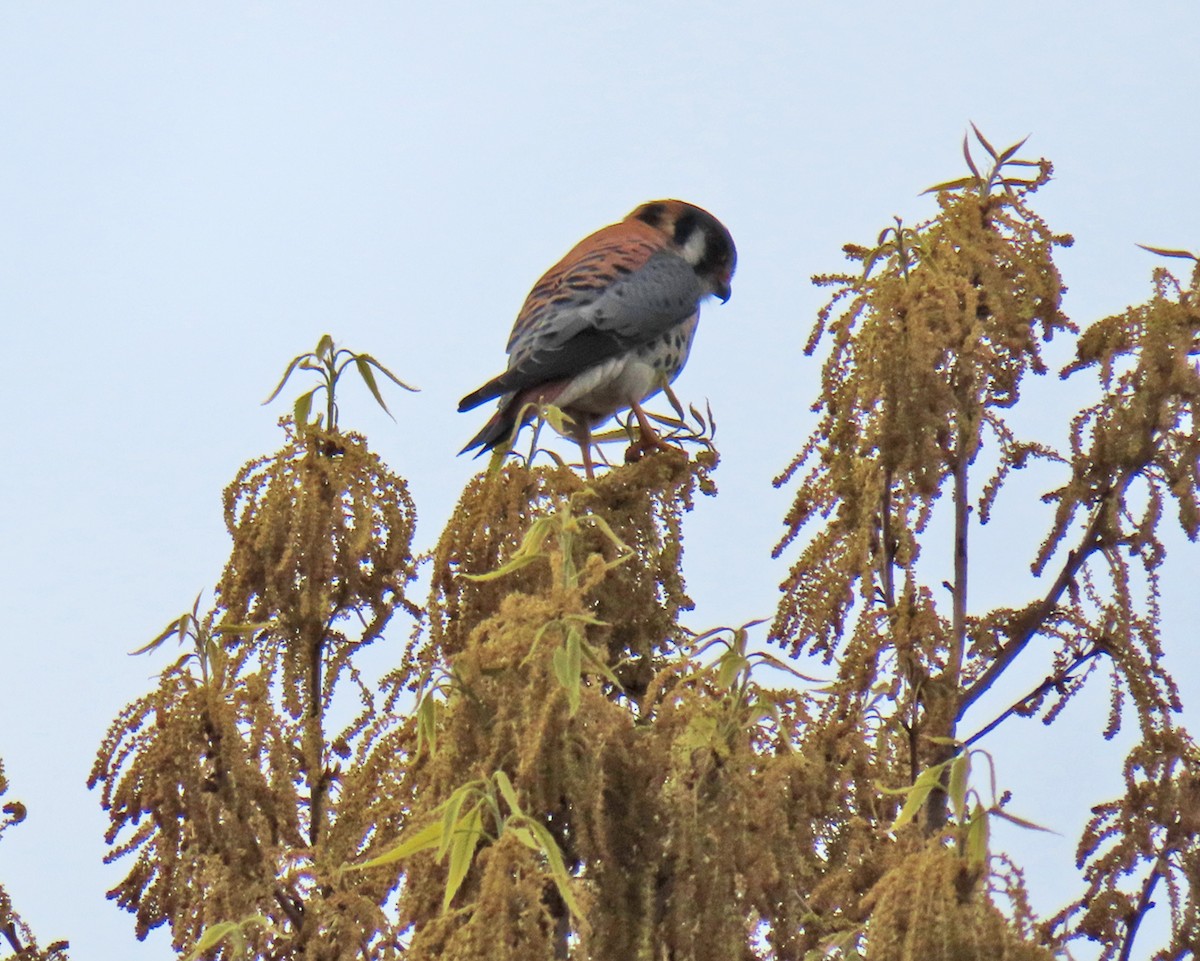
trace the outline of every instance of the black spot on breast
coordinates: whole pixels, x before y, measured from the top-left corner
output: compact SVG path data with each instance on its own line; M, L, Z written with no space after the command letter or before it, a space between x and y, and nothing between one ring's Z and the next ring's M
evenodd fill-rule
M622 264L612 264L612 268L617 274L624 275L628 275L632 273L632 269Z

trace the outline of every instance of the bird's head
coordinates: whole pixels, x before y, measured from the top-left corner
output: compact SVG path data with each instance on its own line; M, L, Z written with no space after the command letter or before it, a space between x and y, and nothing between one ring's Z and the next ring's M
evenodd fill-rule
M723 303L729 299L731 278L736 267L736 250L731 234L723 224L704 209L679 200L660 200L646 203L634 210L627 219L637 219L662 232L669 237L672 244L692 267L708 293L717 296Z

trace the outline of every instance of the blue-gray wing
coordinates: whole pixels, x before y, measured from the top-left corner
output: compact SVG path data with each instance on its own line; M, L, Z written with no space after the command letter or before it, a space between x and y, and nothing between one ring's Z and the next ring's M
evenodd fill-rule
M676 253L660 248L645 252L640 265L632 269L600 247L594 258L577 261L570 270L555 276L553 271L535 286L521 311L509 342L509 370L462 400L460 410L468 409L497 396L578 374L587 368L652 341L696 312L704 291L692 267Z

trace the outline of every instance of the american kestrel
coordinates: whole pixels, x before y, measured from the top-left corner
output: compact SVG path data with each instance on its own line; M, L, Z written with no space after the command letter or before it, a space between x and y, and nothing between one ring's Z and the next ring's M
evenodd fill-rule
M585 469L591 477L591 429L621 410L631 409L639 424L639 450L663 445L640 404L675 379L687 360L703 299L712 294L727 302L737 254L730 232L706 210L675 199L643 203L622 221L587 236L536 283L520 311L507 344L508 369L459 401L460 413L499 397L498 410L461 452L481 448L481 453L509 441L517 427L531 419L528 404L553 403L574 420L571 429L582 449Z

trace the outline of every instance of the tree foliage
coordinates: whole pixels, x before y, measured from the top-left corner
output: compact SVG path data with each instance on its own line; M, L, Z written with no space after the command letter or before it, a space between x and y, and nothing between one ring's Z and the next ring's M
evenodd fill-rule
M42 950L30 927L15 910L8 892L0 884L0 958L10 958L14 961L66 961L67 941L55 941ZM23 821L27 812L24 804L16 800L10 800L0 805L0 834ZM8 792L9 784L4 772L4 765L0 760L0 798Z
M1192 540L1200 526L1200 439L1197 434L1200 265L1186 282L1158 269L1149 301L1079 331L1065 315L1054 251L1071 239L1053 232L1031 206L1052 168L991 146L976 130L983 170L964 143L969 175L937 186L937 213L925 224L888 226L872 246L847 246L851 270L815 278L832 292L807 347L826 345L817 429L777 482L796 488L777 554L791 557L767 646L756 646L754 625L691 633L682 567L682 522L697 493L714 494L715 451L703 436L697 454L659 453L586 479L559 460L513 459L472 479L427 560L429 600L415 605L414 509L404 482L336 421L335 377L353 361L381 404L372 356L337 350L329 338L288 366L325 377L297 403L282 450L245 466L224 494L233 550L207 613L195 604L147 648L178 638L186 650L112 725L91 776L111 819L108 841L129 872L110 896L136 915L138 935L168 924L175 950L191 957L709 961L734 959L1049 959L1080 938L1094 940L1104 961L1128 960L1156 891L1165 891L1172 925L1155 958L1186 958L1200 946L1196 900L1200 768L1161 649L1158 590L1168 507ZM1054 722L1077 692L1105 674L1112 692L1107 737L1131 716L1139 733L1125 766L1125 794L1097 806L1079 842L1084 891L1050 920L1034 918L1019 868L988 845L993 820L1022 821L996 786L981 788L985 735L1018 715ZM1036 460L1057 477L1043 498L1055 509L1049 530L1028 551L1044 589L1032 602L977 611L968 603L971 578L989 577L988 558L970 554L971 533L993 516L1013 474ZM1045 374L1044 340L1073 337L1077 355L1062 377L1097 376L1101 400L1073 415L1067 450L1019 436L1007 419L1030 374ZM1002 675L1022 676L1033 639L1053 657L1052 673L998 717L980 721L977 706ZM398 611L418 624L395 669L377 684L360 674L361 652L384 635ZM942 587L929 580L936 535L947 531L950 575ZM804 678L796 661L815 658L834 669L824 684ZM326 389L327 417L308 424L312 397Z

